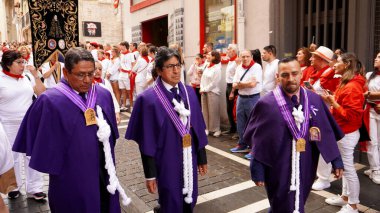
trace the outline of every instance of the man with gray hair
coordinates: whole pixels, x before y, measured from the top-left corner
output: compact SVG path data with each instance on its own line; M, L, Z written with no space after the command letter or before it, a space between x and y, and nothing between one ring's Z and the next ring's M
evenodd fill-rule
M236 69L238 65L236 61L237 61L238 55L238 48L236 44L229 44L228 49L227 47L228 63L226 69L226 84L227 82L226 92L227 112L230 125L230 127L229 131L224 132L224 134L232 134L236 133L236 124L234 120L233 113L234 102L235 98L237 95L237 90L232 91L233 81Z
M30 167L38 171L49 174L50 179L49 190L49 204L51 212L120 212L119 193L123 199L123 204L128 204L130 201L118 183L117 178L114 172L114 148L117 138L119 137L112 99L110 92L98 85L92 83L94 78L95 66L94 59L90 52L82 48L73 48L68 51L65 56L64 78L53 88L42 94L31 107L25 116L12 149L17 152L22 152L31 156ZM104 166L107 161L107 170ZM115 192L116 188L120 193Z

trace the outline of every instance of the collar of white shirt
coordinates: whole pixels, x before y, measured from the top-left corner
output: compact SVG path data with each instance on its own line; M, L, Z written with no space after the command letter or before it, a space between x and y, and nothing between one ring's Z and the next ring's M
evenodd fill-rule
M171 90L173 87L174 86L172 86L164 81L164 80L161 79L162 82L165 88L170 92L171 92ZM178 86L178 85L177 83L174 87L177 88L177 93L179 93Z

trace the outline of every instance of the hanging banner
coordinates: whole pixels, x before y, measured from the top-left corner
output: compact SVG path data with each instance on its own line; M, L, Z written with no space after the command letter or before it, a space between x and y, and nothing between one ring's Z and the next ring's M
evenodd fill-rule
M39 0L29 0L29 10L31 21L31 28L32 34L34 63L36 67L39 67L53 55L53 53L58 52L64 55L67 51L69 49L73 47L79 46L78 5L78 0L57 0L53 1Z

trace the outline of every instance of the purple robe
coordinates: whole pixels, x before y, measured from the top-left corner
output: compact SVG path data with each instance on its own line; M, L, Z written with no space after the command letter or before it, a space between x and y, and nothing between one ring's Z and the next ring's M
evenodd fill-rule
M253 161L259 162L264 169L264 180L266 189L272 212L293 212L295 200L295 191L290 191L291 173L291 150L293 137L280 111L272 91L259 100L252 112L244 134L244 140L252 144L253 158L251 162L251 171L253 175L257 168L252 168ZM311 187L315 179L319 155L320 153L326 162L330 162L340 157L339 151L337 145L337 141L343 137L343 133L330 113L320 96L307 90L310 109L310 127L314 126L319 128L321 132L321 141L317 142L309 141L309 131L306 136L306 152L301 152L300 163L300 212L304 212L304 205L311 190ZM293 104L290 99L283 93L289 109L292 113ZM304 99L303 90L301 90L300 97L300 104L304 104Z
M41 95L29 109L23 121L13 147L13 151L25 153L29 156L31 156L30 167L38 171L49 174L50 179L48 197L49 195L49 205L52 212L73 213L89 213L100 212L101 203L100 182L100 174L101 164L99 151L103 152L100 148L99 142L96 134L98 129L97 125L86 126L83 112L71 101L62 93L56 89L52 88ZM97 98L96 105L101 106L104 116L111 128L110 144L113 157L114 159L114 148L117 138L119 137L111 94L105 89L97 84ZM116 192L114 196L110 194L109 212L115 213L120 212L119 196Z
M136 100L126 133L125 138L129 140L133 140L137 142L141 153L154 158L156 164L160 211L167 213L173 212L174 213L182 212L183 208L183 196L182 192L183 184L183 157L182 138L161 103L152 87L141 94ZM186 86L189 97L191 112L192 159L193 159L193 196L192 208L196 205L198 192L197 187L197 151L206 146L208 142L205 132L205 125L197 97L192 87ZM159 78L156 82L169 100L173 100L173 94L166 89ZM183 86L179 84L180 95L186 106L188 106Z

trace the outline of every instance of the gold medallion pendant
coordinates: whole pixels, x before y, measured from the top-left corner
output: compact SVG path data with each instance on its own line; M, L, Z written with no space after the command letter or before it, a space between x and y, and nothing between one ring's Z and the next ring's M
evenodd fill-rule
M299 152L305 152L306 148L306 143L305 139L301 138L299 138L296 143L296 151Z
M84 112L84 114L86 122L86 126L88 126L92 125L97 124L96 118L96 114L94 110L95 109L89 108Z
M182 139L183 144L183 148L186 148L191 146L191 135L189 134L185 134Z

